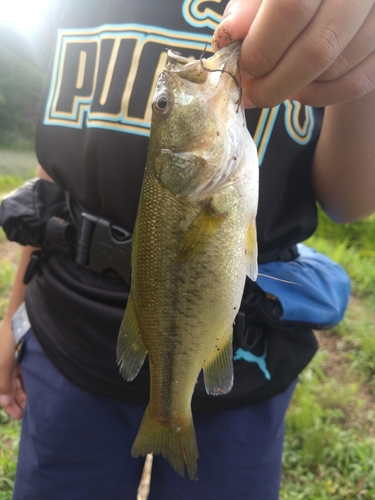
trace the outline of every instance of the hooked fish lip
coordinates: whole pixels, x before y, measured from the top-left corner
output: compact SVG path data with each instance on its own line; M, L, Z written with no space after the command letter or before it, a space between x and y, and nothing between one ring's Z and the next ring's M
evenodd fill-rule
M208 70L213 71L220 69L220 67L227 59L226 66L226 70L237 69L237 66L240 53L240 50L242 43L241 41L236 41L225 47L219 50L213 55L209 58L204 60L205 65ZM234 64L234 68L227 67L228 65L233 66Z
M234 78L238 75L238 64L241 45L241 41L236 41L218 51L207 59L202 57L198 60L192 60L173 51L168 50L168 62L165 71L168 73L172 73L188 81L195 83L204 83L207 79L209 72L221 71L225 69L225 73L231 73Z

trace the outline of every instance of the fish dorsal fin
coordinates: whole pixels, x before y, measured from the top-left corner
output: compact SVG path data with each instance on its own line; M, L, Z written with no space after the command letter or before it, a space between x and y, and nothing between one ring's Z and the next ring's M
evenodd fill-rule
M232 327L229 332L215 347L215 349L212 355L205 363L203 369L205 387L208 394L215 395L225 394L231 390L233 383L233 370L232 347Z
M255 218L253 218L248 228L246 242L246 274L251 280L255 282L257 278L258 274L258 264L257 257L258 259L257 240L256 225Z
M227 216L227 213L221 213L214 208L211 203L207 203L202 209L186 231L183 237L177 252L177 258L179 262L184 262L192 260L206 249L219 229L221 225Z
M136 377L144 362L147 351L145 347L140 333L133 300L131 294L130 294L122 323L120 329L117 345L117 361L119 365L121 374L127 381L131 381Z

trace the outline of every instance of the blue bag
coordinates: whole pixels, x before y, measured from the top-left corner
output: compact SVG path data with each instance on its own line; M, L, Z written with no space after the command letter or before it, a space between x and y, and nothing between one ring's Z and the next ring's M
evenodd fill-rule
M326 256L302 244L297 245L299 256L294 260L287 262L275 261L259 265L259 273L266 275L258 277L257 284L264 292L277 298L281 305L282 311L279 320L306 323L324 328L329 328L339 323L342 319L348 304L351 288L349 276L339 265ZM276 280L284 280L294 283L288 283ZM278 279L270 279L265 276Z

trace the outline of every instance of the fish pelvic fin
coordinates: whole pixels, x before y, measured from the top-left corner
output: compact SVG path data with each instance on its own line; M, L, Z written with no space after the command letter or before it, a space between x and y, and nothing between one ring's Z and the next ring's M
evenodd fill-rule
M227 336L226 334L223 340L217 344L212 355L205 363L203 367L203 372L205 388L207 393L213 395L219 395L228 393L231 389L233 385L233 370L232 347L232 328Z
M185 466L190 479L194 480L198 479L196 462L199 456L194 427L191 412L177 422L169 423L164 423L152 417L149 405L145 411L139 430L132 447L131 453L133 457L145 456L149 453L160 454L167 460L177 473L184 477L185 473Z
M221 225L228 215L227 213L222 213L215 209L209 201L202 209L186 231L177 252L177 258L179 262L184 262L192 260L205 250L208 246L219 229Z
M131 381L136 377L144 362L147 352L142 339L139 328L132 295L130 294L122 323L120 329L117 345L117 362L120 368L120 372L127 381Z
M250 223L247 233L246 240L246 274L251 280L255 282L257 278L258 274L258 251L257 240L256 225L255 218L253 218Z

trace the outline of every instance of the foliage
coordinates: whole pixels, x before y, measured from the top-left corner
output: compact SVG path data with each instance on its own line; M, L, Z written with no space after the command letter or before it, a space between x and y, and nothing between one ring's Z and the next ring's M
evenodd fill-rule
M365 220L351 224L343 225L338 225L330 221L320 210L318 230L306 243L319 251L329 256L343 267L349 275L352 282L353 292L357 297L366 298L370 306L375 310L375 268L374 264L375 252L375 215Z
M11 500L16 467L16 461L18 453L19 436L20 432L20 422L11 419L6 415L5 411L0 408L0 500ZM0 268L0 319L3 319L7 306L9 293L12 285L16 269L16 266L8 261L4 261Z
M375 307L375 274L373 262L375 250L375 217L349 225L335 225L320 210L318 231L306 243L329 256L343 266L351 277L354 296L343 321L325 335L333 338L339 358L331 361L325 351L320 351L310 365L302 374L286 419L286 436L283 460L284 471L281 495L282 500L369 500L375 498L375 455L374 400L371 396L370 389L375 395L375 317L373 311ZM341 363L341 371L334 365L335 361Z
M375 256L375 247L374 243L375 233L375 214L369 218L356 222L342 225L333 223L324 213L320 208L318 212L319 220L318 229L316 233L317 236L322 239L337 244L337 243L344 244L347 248L351 248L360 251L361 254L368 257Z
M7 261L1 264L0 271L0 321L4 316L6 310L8 302L8 298L13 282L14 277L16 270L16 265Z
M18 451L20 428L20 423L9 419L4 411L0 408L0 500L11 500L16 467L16 459Z
M17 175L13 176L6 176L0 177L0 195L2 195L10 192L17 188L24 183L24 179L21 177Z
M17 186L17 184L22 178L22 182L35 176L38 161L34 151L30 150L30 151L6 149L0 149L0 192L4 193L8 191L7 184L10 184L10 190Z
M40 100L44 78L40 72L4 47L0 45L0 66L1 70L0 77L0 145L24 147L32 148L34 141L36 124Z
M354 499L369 500L375 498L375 436L368 431L373 427L374 409L361 409L364 403L360 395L360 383L349 378L342 380L326 376L323 369L327 353L323 351L319 353L302 375L286 419L286 438L283 458L284 474L281 495L282 500L335 500ZM362 419L356 419L359 412Z

